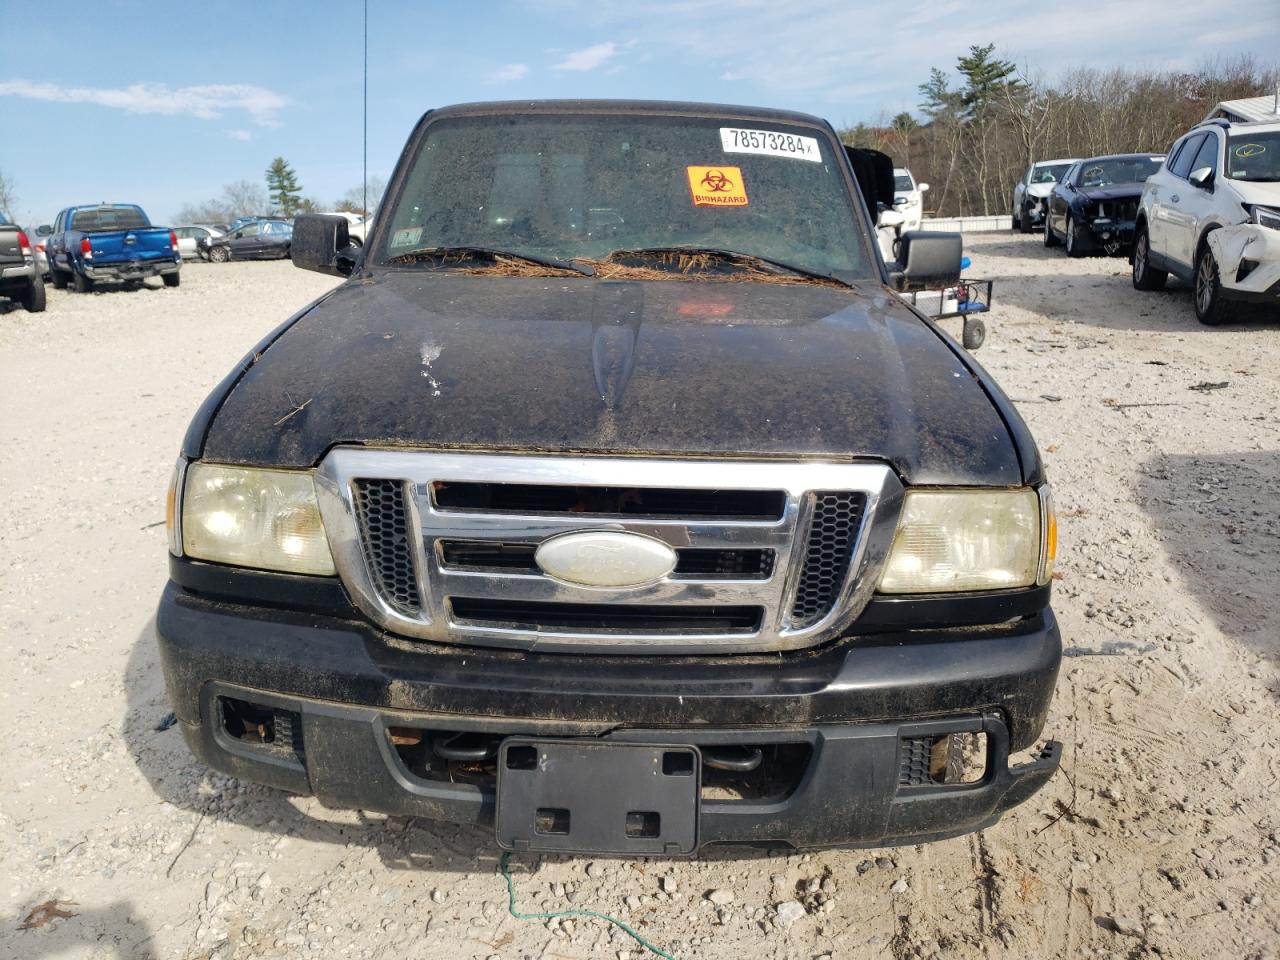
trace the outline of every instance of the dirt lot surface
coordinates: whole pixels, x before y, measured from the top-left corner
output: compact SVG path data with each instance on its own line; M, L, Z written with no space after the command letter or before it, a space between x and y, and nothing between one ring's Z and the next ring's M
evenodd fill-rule
M714 852L693 863L563 860L515 864L520 910L594 909L616 915L680 958L1280 957L1280 598L1280 326L1199 327L1185 290L1136 294L1123 259L1069 260L1030 237L971 237L972 274L1000 277L988 343L978 355L1019 403L1045 453L1063 521L1055 602L1067 649L1048 729L1066 744L1063 770L1043 793L985 833L923 847L785 856ZM631 958L647 954L601 920L513 920L488 836L480 832L341 811L213 774L192 762L176 730L156 730L167 712L153 638L152 612L165 576L164 486L188 419L210 388L263 333L331 284L284 264L188 265L181 288L77 295L50 290L48 313L0 313L0 731L1 958Z

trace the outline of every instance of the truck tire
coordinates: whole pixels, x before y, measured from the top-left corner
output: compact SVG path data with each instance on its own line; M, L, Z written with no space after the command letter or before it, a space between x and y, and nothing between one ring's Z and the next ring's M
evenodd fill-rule
M79 272L73 271L71 277L73 289L78 293L87 293L92 291L94 282Z
M1052 248L1058 246L1059 242L1051 229L1048 215L1046 214L1044 225L1043 241L1046 248Z
M51 282L55 289L64 290L68 285L69 279L68 275L64 272L50 265L50 274Z
M1210 326L1218 326L1231 322L1234 318L1234 305L1222 295L1218 269L1214 256L1206 243L1202 248L1197 260L1194 284L1194 294L1193 298L1197 319L1203 324Z
M1150 245L1149 234L1145 226L1138 228L1134 243L1132 270L1132 283L1134 288L1141 291L1158 291L1165 288L1168 278L1168 273L1151 267L1149 258L1150 254Z
M19 301L26 310L33 313L42 312L46 309L46 292L44 282L40 277L36 276L21 297Z
M224 246L214 246L209 248L208 253L208 261L215 263L223 263L229 261L229 252Z
M175 288L180 285L180 274L176 272L162 275L162 280L165 287Z

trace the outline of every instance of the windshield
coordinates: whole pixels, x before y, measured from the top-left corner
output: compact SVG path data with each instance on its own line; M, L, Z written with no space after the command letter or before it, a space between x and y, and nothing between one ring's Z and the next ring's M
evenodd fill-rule
M149 228L150 224L140 210L135 207L99 207L76 210L72 216L71 229L86 233L141 229Z
M910 192L914 190L915 186L910 175L895 175L895 181L894 186L895 192Z
M380 252L381 263L412 261L411 253L435 248L480 247L543 260L604 260L617 251L682 248L725 251L777 261L844 279L875 277L874 261L861 235L844 174L845 158L817 130L778 123L748 122L737 126L715 119L660 116L509 115L444 119L430 126L390 215Z
M1034 167L1030 179L1030 183L1055 183L1061 180L1072 165L1069 161L1068 163L1045 165L1038 165Z
M1078 180L1078 185L1084 187L1101 187L1119 184L1141 183L1158 170L1164 157L1142 156L1113 158L1086 162L1082 167Z
M1228 138L1227 157L1227 177L1234 180L1273 182L1280 181L1280 131L1232 136Z

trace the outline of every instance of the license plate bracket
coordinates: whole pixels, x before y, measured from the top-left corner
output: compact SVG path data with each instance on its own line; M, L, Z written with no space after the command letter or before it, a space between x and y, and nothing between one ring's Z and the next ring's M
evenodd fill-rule
M697 748L687 745L661 745L509 737L499 748L495 824L498 844L504 849L515 850L632 855L688 855L696 852L700 806L701 756Z

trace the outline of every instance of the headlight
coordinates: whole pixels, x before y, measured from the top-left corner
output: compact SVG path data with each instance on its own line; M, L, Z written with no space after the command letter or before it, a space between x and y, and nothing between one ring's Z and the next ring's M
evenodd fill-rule
M184 554L199 559L241 566L303 574L332 575L335 570L318 507L312 475L304 472L245 468L195 462L188 465L181 507L181 537Z
M878 590L885 594L939 593L1017 588L1048 582L1052 574L1052 552L1056 547L1056 529L1048 487L1041 490L908 490L890 553Z
M1280 230L1280 209L1277 209L1259 205L1253 205L1250 209L1250 220L1254 223L1262 226Z

